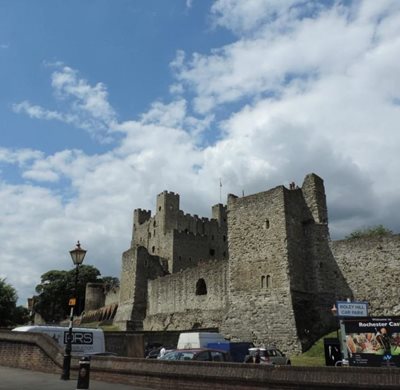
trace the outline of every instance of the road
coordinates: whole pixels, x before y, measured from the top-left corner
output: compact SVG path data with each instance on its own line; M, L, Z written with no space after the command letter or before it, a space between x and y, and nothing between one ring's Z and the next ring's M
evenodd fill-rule
M28 370L0 366L0 389L5 390L75 390L77 385L76 379L72 379L68 381L60 380L60 374L51 374ZM89 385L90 390L150 390L152 389L119 384L110 384L110 383L91 380Z

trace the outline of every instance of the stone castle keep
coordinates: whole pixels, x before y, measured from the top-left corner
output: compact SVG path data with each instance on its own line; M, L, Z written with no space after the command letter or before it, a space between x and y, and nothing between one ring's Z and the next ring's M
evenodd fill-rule
M233 340L253 341L257 344L275 344L285 352L300 352L308 348L315 340L334 328L336 322L330 310L335 301L348 298L369 301L371 315L394 315L400 312L398 297L400 242L399 236L378 237L374 239L331 241L329 237L327 207L323 180L313 173L305 177L301 188L291 185L289 190L282 185L267 191L244 197L228 195L227 205L218 204L212 207L212 219L184 214L179 207L179 194L165 191L157 196L156 213L140 209L134 210L133 231L130 249L123 253L119 301L114 320L121 329L144 330L172 330L214 328Z

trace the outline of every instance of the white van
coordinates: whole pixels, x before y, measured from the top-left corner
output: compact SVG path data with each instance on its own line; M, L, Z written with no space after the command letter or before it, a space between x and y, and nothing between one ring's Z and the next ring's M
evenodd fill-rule
M72 349L72 354L77 355L105 353L105 343L104 334L102 329L82 328L78 328L74 327L72 330L72 341L71 345ZM23 332L43 333L51 337L65 350L69 329L68 327L54 326L37 326L33 325L31 326L22 326L12 329L12 331Z
M186 332L180 334L178 340L177 349L186 349L201 348L205 348L211 343L226 343L227 341L222 334L214 332Z

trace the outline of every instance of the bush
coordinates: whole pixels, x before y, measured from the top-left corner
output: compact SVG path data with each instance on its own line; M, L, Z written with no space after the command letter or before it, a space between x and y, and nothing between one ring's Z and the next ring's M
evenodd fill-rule
M358 229L354 231L344 238L348 240L360 238L377 237L392 235L393 235L393 232L382 225L376 225L378 226L366 227L367 228Z

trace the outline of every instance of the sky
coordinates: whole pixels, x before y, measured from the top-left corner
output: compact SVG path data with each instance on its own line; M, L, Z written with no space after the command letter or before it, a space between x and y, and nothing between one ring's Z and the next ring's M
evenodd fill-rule
M331 239L340 239L356 229L382 224L396 233L400 231L400 182L398 178L400 135L400 2L396 0L214 0L40 0L0 0L0 276L17 289L20 305L33 295L43 273L53 269L73 269L69 253L78 239L88 252L84 263L98 268L103 276L120 276L122 252L130 248L133 210L137 208L155 210L156 195L164 190L179 192L182 209L187 213L211 216L211 205L226 201L227 194L247 195L294 182L300 186L306 174L313 172L324 179L327 197Z

